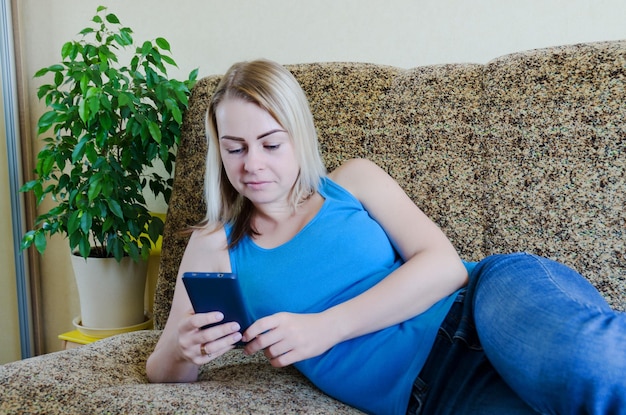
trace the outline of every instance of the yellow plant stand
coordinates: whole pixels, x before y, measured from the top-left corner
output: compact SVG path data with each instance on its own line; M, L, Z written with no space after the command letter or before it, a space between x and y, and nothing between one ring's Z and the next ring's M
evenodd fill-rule
M89 344L98 340L99 338L88 336L84 334L77 330L74 330L58 335L58 337L62 342L62 348L65 350L70 349L84 345Z

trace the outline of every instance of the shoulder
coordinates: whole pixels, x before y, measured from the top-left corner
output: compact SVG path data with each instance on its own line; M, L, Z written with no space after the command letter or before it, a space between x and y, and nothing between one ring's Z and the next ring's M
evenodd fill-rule
M191 244L200 244L206 247L217 250L226 247L227 242L226 238L226 234L224 226L220 226L213 228L203 227L194 229L191 235L189 242Z
M381 168L370 160L364 159L350 159L328 175L331 179L354 195L359 200L367 199L369 195L383 189L388 186L396 187L397 183Z
M203 270L208 271L223 272L227 271L230 267L226 234L224 228L221 226L213 230L208 230L203 228L195 229L191 235L187 245L181 266L187 268L191 271Z

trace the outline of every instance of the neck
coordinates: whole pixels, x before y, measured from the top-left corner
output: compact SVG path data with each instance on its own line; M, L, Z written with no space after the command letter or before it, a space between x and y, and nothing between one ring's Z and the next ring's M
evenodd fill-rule
M295 210L290 206L281 206L269 209L266 205L262 210L255 206L255 213L253 214L252 223L259 234L254 238L256 243L261 246L266 248L270 248L278 246L290 240L313 219L323 204L324 198L318 194L313 194L297 206Z

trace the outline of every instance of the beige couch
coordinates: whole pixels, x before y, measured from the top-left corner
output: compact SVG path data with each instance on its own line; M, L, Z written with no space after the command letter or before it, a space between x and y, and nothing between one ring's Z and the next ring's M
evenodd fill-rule
M475 261L491 253L525 250L557 259L581 271L618 310L626 307L626 41L567 46L519 53L498 58L486 64L452 64L405 69L357 63L308 64L289 66L308 94L320 134L322 148L329 170L351 157L368 157L381 165L400 182L412 198L444 229L464 258ZM143 331L112 337L83 347L0 366L0 413L348 413L354 411L320 393L292 368L273 369L260 356L244 357L237 351L203 368L198 384L147 384L144 363L159 336L159 331ZM167 219L155 305L156 328L162 327L168 314L176 272L186 241L175 232L203 217L201 193L205 147L203 115L218 77L202 79L195 88L186 117L173 194Z

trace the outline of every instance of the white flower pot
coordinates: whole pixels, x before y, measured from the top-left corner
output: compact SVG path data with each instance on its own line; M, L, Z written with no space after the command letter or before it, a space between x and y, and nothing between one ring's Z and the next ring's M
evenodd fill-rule
M77 255L71 255L72 262L79 295L81 314L81 325L86 327L107 329L131 326L144 322L144 296L146 281L147 261L134 262L131 258L125 256L119 264L114 258L89 258L85 259Z

